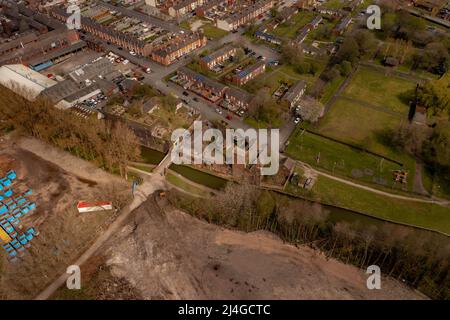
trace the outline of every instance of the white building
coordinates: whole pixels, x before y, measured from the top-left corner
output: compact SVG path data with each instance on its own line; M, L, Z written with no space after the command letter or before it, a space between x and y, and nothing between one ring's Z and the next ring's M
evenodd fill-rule
M21 64L16 64L12 65L5 65L0 68L0 84L6 87L30 101L34 101L39 94L45 90L55 85L57 82Z

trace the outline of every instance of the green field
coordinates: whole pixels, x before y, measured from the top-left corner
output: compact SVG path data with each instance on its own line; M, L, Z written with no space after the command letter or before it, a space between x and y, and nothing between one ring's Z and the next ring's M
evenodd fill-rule
M362 106L339 98L317 125L309 125L309 130L320 135L309 133L301 134L300 128L291 136L290 143L287 149L288 154L295 158L315 166L340 175L344 175L360 181L397 189L405 191L412 191L415 171L415 160L404 153L393 149L389 145L389 140L392 133L403 120L399 116ZM407 186L393 185L393 171L400 169L408 170L409 176ZM316 161L320 151L320 162ZM396 163L403 163L403 167Z
M313 197L320 200L323 203L337 206L363 213L382 219L395 222L407 224L450 234L450 207L446 207L430 204L391 198L368 191L357 188L328 178L320 176L312 191Z
M223 37L227 35L228 33L227 31L223 30L212 25L208 23L204 23L201 28L203 29L204 33L204 34L207 38L218 39Z
M338 76L330 82L327 82L323 90L322 96L320 100L323 104L325 104L329 102L333 96L334 94L345 80L345 78L341 76Z
M190 193L200 196L208 196L208 193L201 189L189 183L182 179L176 174L169 172L166 176L167 180L172 184Z
M338 99L326 114L313 129L314 131L335 139L358 146L365 149L390 158L395 158L399 155L386 145L385 136L389 134L391 130L395 130L402 121L407 121L406 116L404 120L398 117L382 111L374 110L346 100Z
M291 157L310 164L315 167L321 168L331 173L350 177L368 183L375 183L387 187L392 187L392 171L402 168L398 164L374 155L308 132L303 132L300 128L291 136L289 145L285 151ZM317 158L320 152L320 159L317 163Z
M312 200L321 202L323 204L335 206L367 215L384 220L418 227L450 234L450 207L436 205L392 198L381 195L345 184L320 175L316 183L310 191L288 184L286 188L287 192Z
M347 97L357 99L372 105L376 105L403 114L407 114L409 110L407 95L415 89L416 83L390 75L385 75L379 71L368 67L361 67L356 73L348 86L342 94Z

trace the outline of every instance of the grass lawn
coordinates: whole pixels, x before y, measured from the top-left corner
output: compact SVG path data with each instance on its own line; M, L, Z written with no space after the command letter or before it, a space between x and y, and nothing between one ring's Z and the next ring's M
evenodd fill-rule
M450 234L450 208L436 205L392 198L380 195L345 184L326 177L320 176L311 190L301 189L289 183L286 187L286 191L299 196L326 204L354 211L383 220L424 228Z
M150 173L154 170L150 167L145 165L139 165L135 164L131 166L142 171L148 172Z
M344 1L340 0L328 0L323 6L324 8L329 9L341 9L345 3Z
M342 99L338 99L325 116L312 128L314 131L343 142L349 143L390 158L395 158L399 155L390 148L386 146L384 135L390 134L390 130L396 130L402 119L388 113L361 106L361 105ZM407 120L405 115L404 121Z
M195 194L201 196L208 196L208 193L201 189L187 182L179 177L175 174L170 172L168 172L166 176L167 180L172 184L190 193Z
M228 33L227 31L223 30L212 25L208 23L204 23L201 28L203 29L204 33L204 34L207 38L218 39L223 37L227 35Z
M301 11L294 16L289 20L281 24L271 32L275 35L281 37L286 37L291 39L295 38L299 30L307 24L311 22L314 17L314 13L312 12Z
M339 87L345 80L345 78L341 76L338 76L330 82L326 83L325 87L324 87L322 96L320 100L323 104L326 104L333 96L336 91Z
M368 67L361 67L357 72L343 94L348 97L364 101L373 105L376 105L388 108L396 112L407 114L409 110L409 107L405 98L404 95L415 89L416 83L390 75L386 76L379 71Z
M435 230L450 234L450 207L444 207L436 205L396 199L383 196L364 190L321 176L320 176L312 191L315 198L326 204L336 205L342 207L363 213L379 218L387 220Z
M402 167L396 163L368 153L359 150L346 145L302 130L298 128L291 137L286 152L291 157L299 160L318 168L323 169L331 173L344 176L367 183L374 184L389 188L392 186L392 171L400 169ZM320 161L317 163L317 158L320 152Z
M272 95L278 88L281 82L288 83L286 84L291 85L300 80L303 80L307 82L309 88L313 85L316 79L320 75L321 71L320 69L315 75L311 74L300 74L296 72L293 66L285 64L281 66L276 68L272 71L268 71L264 74L259 76L253 80L250 81L242 87L247 91L251 93L255 93L263 87L269 87Z

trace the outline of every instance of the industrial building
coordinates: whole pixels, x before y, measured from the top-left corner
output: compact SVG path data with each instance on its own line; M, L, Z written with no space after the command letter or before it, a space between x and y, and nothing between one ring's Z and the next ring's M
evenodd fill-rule
M25 98L30 101L34 101L42 92L54 86L57 82L44 76L37 72L21 64L15 64L13 65L5 65L0 67L0 84Z

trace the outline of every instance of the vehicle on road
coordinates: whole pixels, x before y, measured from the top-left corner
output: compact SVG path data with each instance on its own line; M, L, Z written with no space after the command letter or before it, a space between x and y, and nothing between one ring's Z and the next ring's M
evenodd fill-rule
M197 102L199 101L197 97L194 97L193 100Z
M232 120L232 116L231 115L227 115L226 118L228 120Z
M218 114L222 114L223 113L221 109L219 108L217 108L216 111Z
M182 94L185 96L188 96L189 95L188 92L184 91L183 92Z

